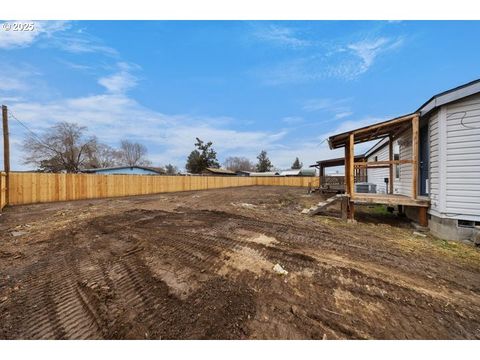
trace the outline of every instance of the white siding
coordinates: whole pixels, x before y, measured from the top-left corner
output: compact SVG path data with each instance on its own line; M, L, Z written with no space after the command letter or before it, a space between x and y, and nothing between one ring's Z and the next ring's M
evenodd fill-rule
M367 168L367 180L369 183L373 183L377 185L377 193L386 193L386 185L383 178L389 177L389 168L383 168L377 169ZM386 146L371 154L366 160L370 162L374 162L376 155L378 161L382 161L389 160L388 146Z
M480 216L480 95L476 95L457 103L446 106L446 135L445 139L446 159L445 176L446 199L445 199L447 215L458 217L461 215Z
M439 154L439 116L437 111L429 119L429 148L430 152L429 157L429 194L431 202L431 209L437 211L441 211L440 200L440 185L439 162L440 155Z
M412 164L400 164L400 177L398 181L395 185L396 188L398 188L398 193L402 195L408 196L412 196L411 188L412 188ZM411 131L407 131L400 136L398 141L399 145L399 160L412 160L412 136Z

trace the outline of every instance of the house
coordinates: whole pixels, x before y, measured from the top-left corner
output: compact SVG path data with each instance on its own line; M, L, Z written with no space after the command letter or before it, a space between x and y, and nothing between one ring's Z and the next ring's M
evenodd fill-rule
M142 175L162 175L166 173L163 168L152 167L136 166L118 166L116 167L109 167L103 168L87 169L82 171L83 173L100 174L108 175L115 174L119 174Z
M266 176L264 177L275 176L279 176L280 174L280 173L275 171L271 171L269 172L251 172L249 176L261 177Z
M280 176L315 176L315 169L290 169L288 170L280 171Z
M256 173L252 171L242 170L237 170L236 172L237 176L252 176L254 175L250 175Z
M355 204L373 203L391 205L397 205L410 218L429 228L433 234L444 239L480 241L480 79L479 79L433 96L413 113L339 134L334 135L329 138L330 149L345 147L345 186L348 197L343 207L347 219L353 219ZM356 193L354 173L358 169L366 169L368 183L384 184L376 194ZM354 160L354 144L373 140L381 140L366 153L363 161Z
M233 171L227 169L217 168L206 168L202 173L203 175L207 175L226 176L236 176L237 174Z

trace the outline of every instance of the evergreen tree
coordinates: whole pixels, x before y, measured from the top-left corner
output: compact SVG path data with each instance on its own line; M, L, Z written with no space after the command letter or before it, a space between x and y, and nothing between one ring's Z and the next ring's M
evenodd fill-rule
M267 155L267 152L263 149L257 157L258 161L258 162L256 166L256 170L259 172L266 172L270 171L273 167L273 166L270 160Z
M294 162L291 167L291 169L301 169L303 166L303 162L302 164L297 156Z
M212 142L206 143L196 137L197 142L195 143L196 149L191 152L187 159L186 168L190 173L201 173L207 168L219 168L220 165L217 159L215 150L212 147Z

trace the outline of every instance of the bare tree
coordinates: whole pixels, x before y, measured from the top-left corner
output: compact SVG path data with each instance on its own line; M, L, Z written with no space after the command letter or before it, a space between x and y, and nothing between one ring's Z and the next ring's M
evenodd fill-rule
M147 149L144 145L137 142L132 142L128 140L121 140L121 164L129 166L137 166L141 165L146 166L150 165L151 163L146 157L147 153Z
M25 159L25 164L33 164L39 167L42 171L53 172L66 171L70 173L78 172L90 158L96 146L97 142L95 137L87 137L85 134L86 128L75 123L61 122L54 125L47 131L39 137L35 136L29 136L24 140L23 147L26 154Z
M105 144L97 143L89 156L88 164L86 166L90 168L100 168L113 167L119 165L121 162L122 156L122 152L109 146Z
M224 163L224 167L229 170L234 171L255 171L255 165L248 159L244 157L227 157Z

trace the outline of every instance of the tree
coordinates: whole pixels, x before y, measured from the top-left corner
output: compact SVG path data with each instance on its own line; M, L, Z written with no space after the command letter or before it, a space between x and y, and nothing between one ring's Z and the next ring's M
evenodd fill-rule
M71 173L77 172L87 163L97 144L96 137L89 137L85 136L86 128L77 124L66 122L61 122L54 125L47 131L38 137L36 136L29 136L24 140L23 149L26 153L25 160L25 164L33 164L39 167L40 171L51 172L65 171Z
M301 162L300 161L298 157L297 156L294 162L291 167L291 169L301 169L303 167L303 163Z
M258 161L258 162L256 166L256 170L259 172L266 172L270 171L273 167L273 166L270 160L267 155L267 152L263 149L257 157Z
M212 147L212 142L208 142L206 143L198 138L197 137L195 145L197 149L193 150L190 154L187 159L186 168L190 173L201 173L207 168L219 168L220 166L217 159L215 150Z
M179 172L177 167L171 164L169 164L165 166L165 170L166 174L171 175L179 174L177 173Z
M122 152L107 145L99 143L98 142L94 148L92 148L92 152L89 156L87 167L90 168L101 168L112 167L120 165L122 158Z
M254 171L255 169L255 165L248 159L244 157L229 157L225 160L224 165L224 167L229 170L236 172L237 171Z
M147 166L152 164L146 157L147 153L147 149L144 145L137 142L132 142L128 140L122 140L120 148L121 154L121 161L120 161L122 165L130 166Z

